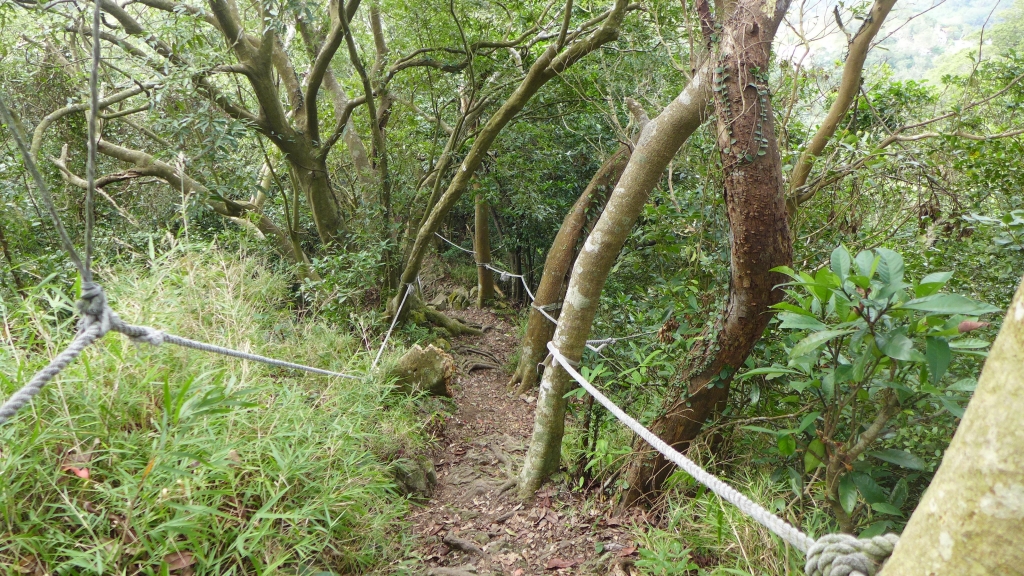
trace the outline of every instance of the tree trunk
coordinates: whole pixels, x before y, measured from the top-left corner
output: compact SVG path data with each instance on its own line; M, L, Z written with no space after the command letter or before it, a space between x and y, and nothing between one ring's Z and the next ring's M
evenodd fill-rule
M475 200L475 222L474 249L478 273L478 284L477 307L482 308L494 298L494 289L493 272L484 266L491 263L491 255L489 225L489 216L490 212L488 204L482 193L479 192L480 185L478 181L474 186L478 189Z
M285 154L295 181L305 195L310 207L314 223L321 241L325 244L342 242L344 238L345 224L341 213L341 209L329 180L326 162L311 154L305 158L297 158L291 155Z
M679 96L670 103L660 115L652 120L641 133L635 149L592 232L588 237L575 263L560 317L552 341L567 358L576 361L580 359L595 316L602 289L613 264L645 204L650 192L660 179L669 162L684 142L704 121L710 99L710 67L704 65ZM571 379L562 368L552 367L544 371L540 387L533 434L520 477L519 492L521 497L530 497L559 465L565 410L564 395Z
M566 216L548 252L540 283L535 294L534 305L545 308L548 314L557 319L559 315L558 305L564 297L572 265L577 256L579 243L588 222L588 213L593 206L604 204L614 185L620 178L630 158L630 149L623 145L604 162ZM550 341L555 331L555 325L536 309L531 307L526 334L521 345L521 353L519 363L509 383L509 388L518 384L518 394L536 388L538 381L538 365L547 354L546 343Z
M714 77L718 140L724 175L724 192L730 229L731 266L729 296L721 321L688 353L684 375L685 390L668 396L662 413L649 427L656 435L683 452L700 431L705 420L726 400L733 373L744 361L771 319L770 306L781 300L783 292L774 288L786 278L769 270L792 262L792 247L781 170L766 74L770 62L771 42L789 2L768 5L765 0L740 0L723 25ZM676 467L638 438L633 446L636 453L626 473L628 488L621 505L628 506L657 492Z
M891 557L881 572L882 576L905 576L1024 575L1024 431L1020 424L1020 416L1024 411L1024 297L1024 284L1022 280L987 359L974 395L931 483L909 521Z

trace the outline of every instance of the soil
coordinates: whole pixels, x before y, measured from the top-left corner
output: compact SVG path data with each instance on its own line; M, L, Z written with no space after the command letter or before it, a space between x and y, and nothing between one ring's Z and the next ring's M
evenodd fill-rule
M515 325L488 310L471 309L446 313L467 322L489 327L482 336L463 336L452 339L452 353L462 367L481 362L495 363L468 349L475 348L496 357L498 369L460 370L452 390L457 409L447 420L438 438L438 448L432 456L439 481L432 498L412 514L415 533L420 537L419 556L425 564L425 575L503 575L520 576L546 574L632 574L631 559L637 552L628 525L647 520L641 517L614 518L609 504L602 498L589 498L561 483L549 483L529 502L518 500L514 481L520 469L533 426L533 415L536 399L532 396L515 396L505 389L510 376L505 367L518 344Z

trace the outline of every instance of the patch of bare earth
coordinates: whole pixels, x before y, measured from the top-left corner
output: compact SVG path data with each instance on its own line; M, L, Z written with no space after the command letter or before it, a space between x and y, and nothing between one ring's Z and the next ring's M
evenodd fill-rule
M452 352L461 367L453 392L457 410L447 421L439 439L440 447L433 456L439 482L431 499L413 513L414 530L421 540L418 551L424 574L454 576L568 574L630 574L629 559L637 551L623 519L610 517L610 507L590 500L560 484L548 484L531 503L518 500L514 480L522 464L533 425L534 397L515 397L505 389L510 376L503 367L518 344L514 325L488 310L473 309L448 313L470 323L491 327L481 336L465 336L453 339ZM481 363L496 365L498 369L481 367Z

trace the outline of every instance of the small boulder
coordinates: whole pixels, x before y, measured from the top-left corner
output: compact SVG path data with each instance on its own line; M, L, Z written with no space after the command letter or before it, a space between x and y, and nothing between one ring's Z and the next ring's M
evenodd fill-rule
M469 292L464 288L458 287L448 296L447 300L451 309L456 310L463 310L469 305L470 299Z
M411 498L427 500L431 497L437 484L437 478L433 462L425 457L399 460L391 464L391 474L400 493Z
M437 311L445 311L448 307L447 297L443 294L439 294L427 304L434 307Z
M398 377L396 383L400 392L407 394L417 394L423 392L437 396L451 397L450 385L456 372L456 366L453 358L441 349L433 345L423 348L415 344L399 361L391 375Z

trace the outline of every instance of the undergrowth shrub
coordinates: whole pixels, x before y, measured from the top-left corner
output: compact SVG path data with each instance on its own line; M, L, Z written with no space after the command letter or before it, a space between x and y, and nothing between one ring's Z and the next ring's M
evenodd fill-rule
M0 431L0 562L8 573L103 574L165 574L176 569L202 574L334 573L371 573L400 558L407 547L401 529L409 504L395 492L385 463L406 452L422 449L422 421L414 401L389 396L387 383L373 379L351 380L298 373L171 346L136 345L113 332L85 352ZM132 267L98 270L114 309L128 322L154 326L187 337L337 371L362 375L370 362L353 337L317 320L299 320L288 308L288 281L260 264L209 251L179 250ZM75 318L64 287L43 282L24 301L1 304L0 395L6 399L72 338Z

